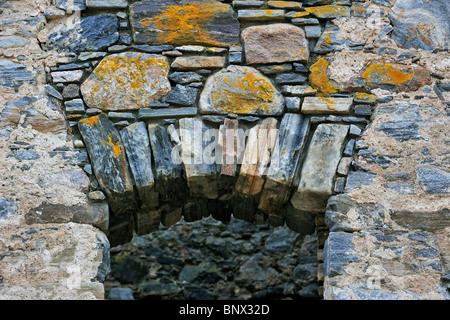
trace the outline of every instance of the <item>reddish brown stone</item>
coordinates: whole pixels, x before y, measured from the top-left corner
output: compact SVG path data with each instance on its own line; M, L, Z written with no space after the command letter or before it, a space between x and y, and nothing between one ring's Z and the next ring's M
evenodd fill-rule
M302 29L298 27L288 24L279 23L279 24L252 26L247 28L242 31L242 38L245 45L246 64L271 63L278 63L292 61L296 61L307 62L309 57L308 42Z

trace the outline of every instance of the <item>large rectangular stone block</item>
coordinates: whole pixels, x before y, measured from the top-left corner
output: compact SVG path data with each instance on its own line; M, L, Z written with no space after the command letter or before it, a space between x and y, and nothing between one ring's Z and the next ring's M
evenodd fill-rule
M291 198L291 202L295 208L306 211L319 212L324 212L328 198L333 193L334 179L336 173L336 169L340 160L344 141L348 131L349 125L331 124L320 124L315 131L310 143L307 154L301 172L300 180L298 188Z

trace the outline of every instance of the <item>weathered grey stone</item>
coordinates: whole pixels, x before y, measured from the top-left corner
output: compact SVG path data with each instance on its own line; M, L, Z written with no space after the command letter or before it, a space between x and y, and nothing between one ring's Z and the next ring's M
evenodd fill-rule
M112 123L104 113L99 115L81 120L77 124L84 141L91 160L92 168L100 187L107 197L111 209L110 226L110 241L112 246L131 240L133 227L132 222L132 213L137 206L134 196L132 177L127 164L125 151L119 133Z
M309 38L318 38L321 36L322 32L322 30L320 25L306 25L304 28L306 37Z
M109 299L112 300L134 300L133 292L132 289L128 288L111 288L109 292Z
M155 164L155 176L154 174L156 191L159 193L162 200L172 200L184 195L186 184L182 177L182 162L179 152L181 148L181 145L176 145L172 143L167 130L164 126L155 124L149 124L148 129L152 154Z
M1 196L0 197L0 220L5 220L7 219L9 215L13 215L17 212L18 208L18 207L15 201L13 200L7 200L5 197Z
M275 228L266 240L264 244L265 249L266 249L270 252L284 252L288 253L292 252L295 245L300 236L298 233L292 231L285 228Z
M301 96L299 97L314 95L317 91L317 90L307 85L283 85L282 88L282 93L284 94L296 96Z
M411 195L415 194L414 187L414 186L408 183L389 183L384 185L384 187L388 189L391 189L400 194L407 195Z
M40 157L40 156L36 151L30 150L20 150L22 151L15 152L11 155L15 158L20 161L22 161L26 160L26 161L39 159Z
M117 42L119 38L118 27L119 23L118 18L112 15L94 15L81 18L78 24L74 27L62 32L51 32L48 36L48 40L46 44L50 49L56 49L62 51L78 52L97 51L106 51L107 47Z
M332 114L349 114L352 105L353 99L351 98L319 97L305 97L302 106L302 113L309 114L334 113Z
M287 97L285 98L286 104L286 108L288 112L296 112L300 111L301 102L301 98L297 97Z
M284 100L282 95L275 87L270 80L255 69L250 67L232 65L209 77L206 82L205 87L200 96L199 107L201 113L212 113L225 114L230 113L264 115L277 115L281 113L284 107Z
M317 18L328 19L334 19L344 17L349 17L350 15L350 11L349 7L333 4L329 5L319 6L307 7L306 6L305 11L317 17Z
M221 3L219 1L201 0L193 2L185 1L166 0L160 1L145 0L134 3L130 7L130 19L134 40L138 43L168 43L178 45L199 45L222 46L237 45L239 36L239 24L230 5Z
M308 78L302 75L295 73L283 73L276 76L275 81L278 84L282 85L284 84L289 85L302 84L306 82L307 82Z
M84 113L85 111L85 107L84 103L82 99L73 99L75 100L65 101L64 103L65 107L65 111L68 113Z
M351 232L374 229L380 228L384 226L385 217L383 205L377 204L359 204L354 200L345 194L336 194L328 199L325 215L325 223L332 232L338 231ZM356 212L356 219L351 213Z
M276 129L277 121L275 118L266 118L261 123L250 129L248 140L244 153L240 171L235 187L235 191L249 195L255 195L261 192L264 184L264 175L270 163L270 155L273 150L278 133Z
M140 109L138 113L138 120L144 120L156 118L163 118L178 117L195 116L197 113L197 108L193 107L183 107L181 108L175 108L153 109L147 109L149 108Z
M77 205L68 206L61 204L55 204L44 202L42 204L35 208L30 209L25 215L25 220L27 224L65 223L72 222L77 223L90 224L98 228L104 232L108 230L109 222L109 208L106 202L89 203Z
M258 70L265 74L269 74L268 75L272 74L276 74L284 72L287 72L292 70L292 65L289 63L286 63L278 65L273 65L263 66L257 67Z
M137 122L121 130L120 132L130 168L133 175L137 191L139 196L141 207L143 209L153 208L158 206L158 195L154 190L154 178L152 170L152 163L149 138L146 126L144 122Z
M169 93L171 88L170 83L167 77L169 69L168 59L161 55L145 54L133 52L126 52L124 53L110 55L102 60L89 77L81 86L81 91L87 105L92 108L98 108L102 110L132 110L146 107L153 101Z
M31 42L27 38L19 36L13 35L11 36L4 36L0 37L0 48L2 49L15 48L27 46Z
M127 8L128 4L127 0L86 0L86 6L89 8L96 8L107 9L111 8L116 9Z
M333 193L334 181L337 166L340 160L344 141L348 131L348 125L330 124L319 124L312 138L301 172L300 184L291 199L293 206L299 210L315 212L324 212L328 198Z
M164 97L164 101L175 105L184 106L192 106L196 101L199 90L196 88L194 88L177 84L176 87L171 90L168 95Z
M261 7L263 4L264 6L264 1L252 0L233 0L232 5L236 8L242 8L257 7Z
M417 169L417 180L422 189L430 193L450 193L450 173L433 166L422 166Z
M411 229L420 229L428 231L432 231L441 230L446 228L450 226L450 210L446 208L441 210L426 212L428 211L392 211L390 214L391 219L401 226Z
M49 85L45 85L45 90L48 95L55 98L59 100L63 100L63 97L53 86Z
M247 64L272 63L279 63L291 61L296 61L307 62L309 58L308 40L307 42L304 31L300 28L289 24L280 23L276 24L249 27L243 30L241 36L244 42L245 54Z
M348 192L355 188L359 188L364 186L371 185L376 176L376 174L368 172L354 171L356 172L350 172L350 173L347 178L345 189L346 192Z
M35 76L31 73L26 70L26 66L21 64L15 63L7 59L0 59L0 86L10 87L16 89L25 83L33 83L35 80Z
M51 74L53 82L58 83L76 82L80 81L83 75L83 71L81 70L71 70L69 71L59 71L51 72Z
M354 235L350 233L338 232L330 232L330 233L325 243L324 251L323 255L325 276L332 277L345 274L344 268L352 262L360 262L358 255L354 251L354 247L352 241Z
M256 21L277 20L284 20L284 10L274 10L254 9L241 9L243 10L238 10L238 19L241 21Z
M389 12L389 17L394 27L392 37L398 45L404 48L413 48L418 49L431 50L437 47L444 47L450 45L450 26L448 22L448 17L450 13L450 5L448 1L419 0L420 1L404 0L398 0Z
M194 82L203 81L203 76L202 76L195 72L174 72L169 75L169 79L177 83L182 84L186 84Z
M56 8L57 8L69 11L80 10L84 10L86 9L86 5L85 0L62 0L58 2L57 1Z
M209 128L198 118L184 118L179 120L181 147L181 160L183 161L187 182L191 195L197 197L204 197L210 199L214 199L218 198L218 191L217 178L218 170L215 163L215 157L211 154L204 153L206 145L204 138L204 131Z
M310 128L310 123L309 119L300 114L286 113L281 122L277 139L272 155L269 168L258 208L267 213L274 213L281 209L282 205L289 200L290 191L296 174L298 173L300 160L305 144L306 139Z

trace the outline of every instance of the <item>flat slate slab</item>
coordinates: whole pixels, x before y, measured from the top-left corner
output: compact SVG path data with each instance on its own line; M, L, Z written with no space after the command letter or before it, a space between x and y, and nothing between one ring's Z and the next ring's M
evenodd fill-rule
M319 124L312 137L300 175L300 180L298 188L291 198L292 205L299 210L315 212L324 212L328 198L333 193L334 183L334 178L336 174L336 169L340 160L344 141L348 131L349 125L331 124Z
M205 87L200 96L199 104L200 112L204 114L226 114L230 113L256 115L277 115L281 114L284 108L284 98L272 83L271 80L252 67L247 67L233 65L216 73L207 79Z
M342 114L349 114L353 102L353 98L346 98L324 97L305 97L301 109L302 113L307 114L319 114L323 113Z
M193 45L228 46L238 44L239 38L239 23L231 6L215 0L199 0L191 1L183 0L179 1L173 0L144 0L130 5L130 19L134 40L138 43L168 43L178 45Z
M146 107L153 101L169 93L171 89L171 85L167 76L169 71L169 66L167 58L161 55L148 54L132 52L109 55L101 61L86 81L82 84L81 89L82 94L87 105L91 108L97 108L103 110L134 110Z

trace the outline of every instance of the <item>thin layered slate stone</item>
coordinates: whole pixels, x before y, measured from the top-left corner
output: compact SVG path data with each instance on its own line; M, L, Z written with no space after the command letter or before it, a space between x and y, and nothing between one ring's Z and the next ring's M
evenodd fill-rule
M110 119L104 114L80 120L78 124L79 130L82 136L89 155L93 171L98 181L100 187L107 197L112 212L110 219L110 238L111 245L115 245L129 241L132 237L133 225L133 218L132 213L137 206L134 196L133 183L126 159L125 151L121 141L121 136Z
M199 102L200 112L204 114L226 114L230 113L258 115L277 115L282 113L284 106L284 99L280 92L277 90L270 80L255 69L250 67L232 65L209 77L201 94Z
M331 124L319 124L311 140L301 172L300 180L298 188L291 198L292 205L299 210L315 212L324 212L328 198L333 193L334 181L337 166L340 160L344 141L348 131L349 125Z
M230 5L221 3L215 0L161 0L157 1L151 0L144 0L130 5L130 18L133 35L135 42L140 43L168 43L178 45L183 45L187 44L192 45L227 46L238 44L239 36L239 23Z
M323 6L307 7L306 6L305 11L312 14L318 18L328 19L332 19L344 17L349 17L350 15L350 11L349 7L337 5L325 5Z
M277 137L277 120L274 118L265 118L262 122L251 129L250 130L247 143L245 150L239 175L234 189L238 192L249 195L256 195L262 191L264 182L264 177L267 173L271 160L270 156L275 144Z
M158 207L158 195L154 189L154 178L152 170L152 162L151 157L150 144L147 130L144 122L138 122L124 128L120 131L131 171L133 175L136 187L141 203L141 207L142 209Z
M305 114L320 114L324 113L343 114L349 114L353 102L353 98L346 98L324 97L305 97L303 102L301 111Z
M279 63L294 61L307 62L309 58L309 53L308 42L302 29L290 24L278 23L276 24L253 26L244 29L241 36L244 43L245 55L247 64L256 64Z
M218 173L215 161L215 156L211 153L204 153L206 145L204 141L204 131L208 129L199 118L184 118L179 120L180 135L181 141L181 158L183 162L186 175L187 182L191 195L197 197L204 197L210 199L214 199L218 198L217 174Z
M398 45L404 48L409 48L429 50L445 47L450 45L450 25L448 21L450 13L450 2L446 0L398 0L389 12L389 17L394 27L392 33L392 37Z
M182 178L182 163L179 155L180 145L172 144L167 128L162 125L154 124L149 124L148 129L151 149L155 166L155 183L156 191L160 193L160 198L164 201L168 200L179 199L184 195L186 184Z
M258 208L262 211L267 213L271 213L275 212L281 208L283 204L289 200L290 192L295 177L299 168L300 158L303 151L310 126L309 118L299 114L288 113L283 116L280 126L276 146L273 152L268 174L264 185L264 189L261 196Z
M170 83L167 77L169 69L168 59L161 55L146 54L131 52L111 55L103 59L98 65L86 81L82 84L81 89L86 104L91 108L97 108L103 110L134 110L148 106L151 102L169 93L171 89Z

